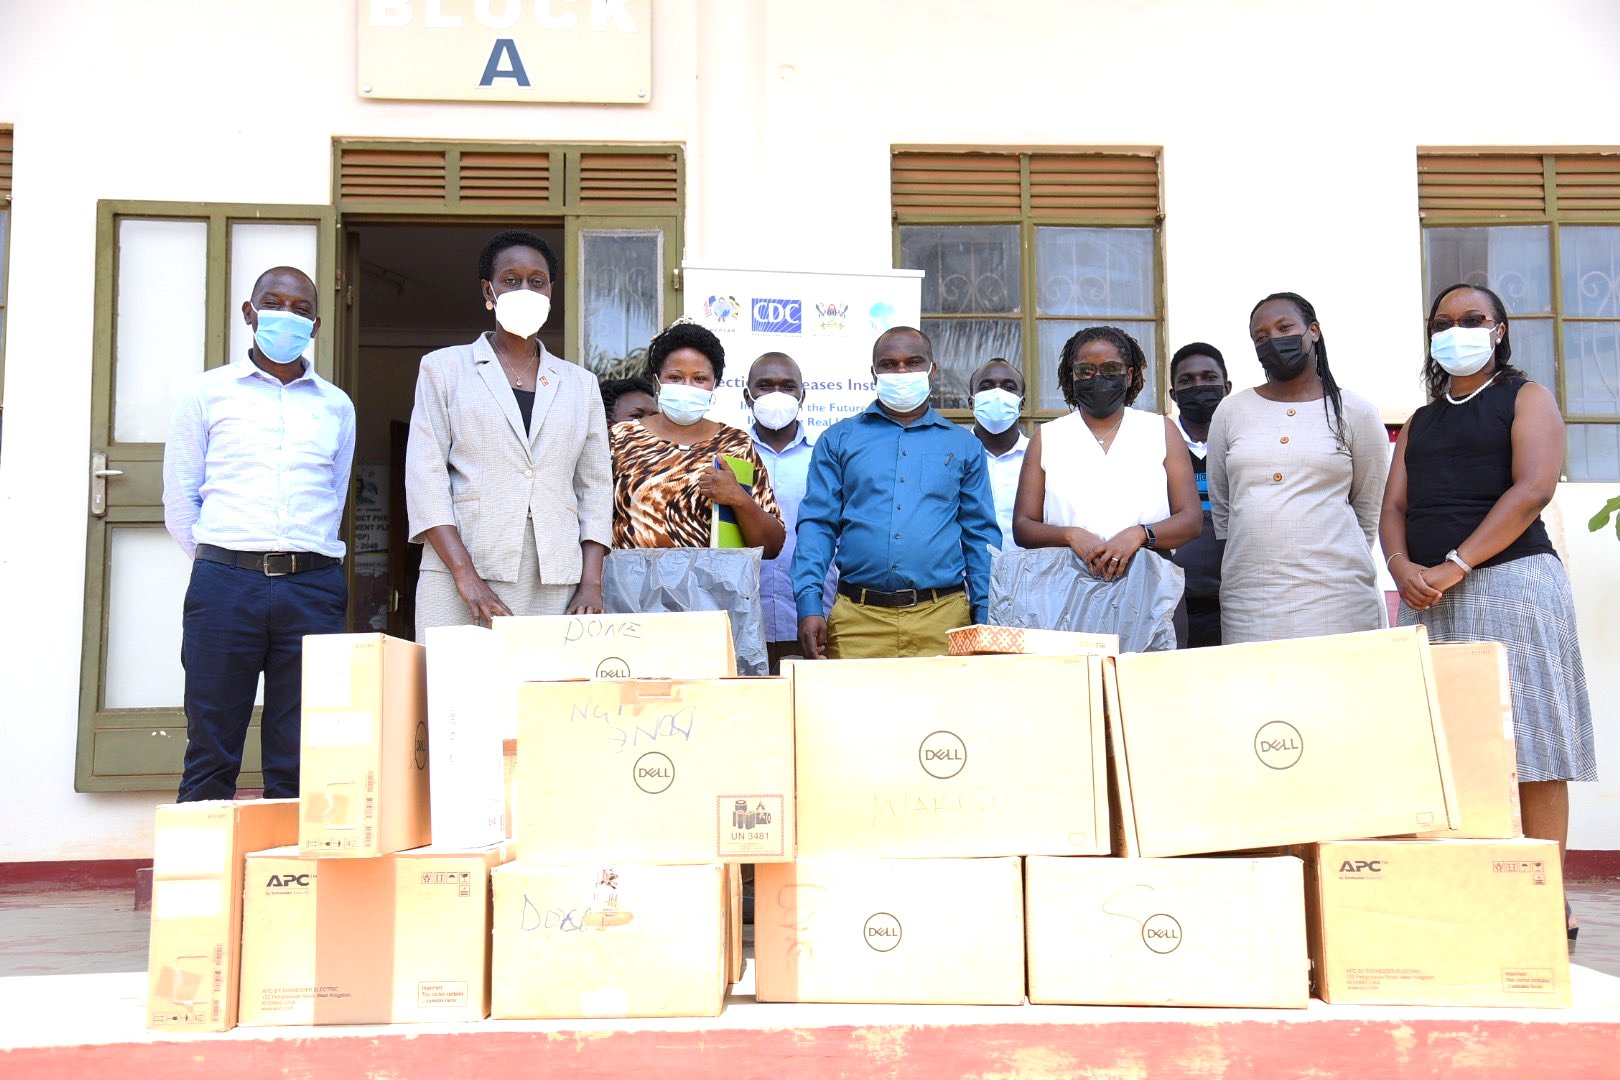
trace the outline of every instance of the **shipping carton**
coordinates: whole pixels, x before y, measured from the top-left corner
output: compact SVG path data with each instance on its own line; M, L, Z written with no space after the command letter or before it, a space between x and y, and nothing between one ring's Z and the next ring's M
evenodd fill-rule
M729 615L725 612L707 611L686 613L610 614L585 616L496 617L492 624L500 649L505 676L503 737L516 738L519 732L518 687L524 682L584 679L703 679L735 677L738 671Z
M454 847L483 846L503 841L508 835L504 788L502 667L494 632L486 627L470 625L429 628L426 633L427 697L431 802L431 835L435 844Z
M1101 657L1028 655L791 662L798 756L800 857L985 857L1018 854L1107 854L1109 840Z
M1516 838L1522 835L1514 732L1506 650L1500 643L1436 644L1430 647L1460 816L1459 828L1426 832L1421 835L1451 838Z
M523 685L516 837L524 861L561 865L604 861L653 863L760 862L791 860L795 850L794 748L791 685L782 677L682 681L589 681L530 683Z
M741 979L745 963L743 934L744 916L744 893L743 868L741 864L731 863L727 865L726 897L727 983L732 986Z
M758 1001L1018 1005L1024 1002L1024 925L1020 858L911 860L809 859L757 868L755 934L756 996Z
M431 835L424 647L378 633L307 636L304 640L299 847L311 856L373 857L428 844Z
M429 846L374 859L314 858L287 847L248 855L243 918L242 1025L250 1026L426 1022L479 1020L489 1013L489 871L508 856L501 844L467 851Z
M1126 654L1104 662L1117 667L1117 684L1110 683L1110 723L1120 827L1119 844L1124 855L1169 856L1253 849L1320 840L1406 833L1451 825L1458 816L1430 654L1422 626L1345 635L1157 653Z
M1026 859L1026 925L1030 1002L1037 1004L1076 1004L1306 1008L1310 994L1305 922L1303 865L1297 857L1162 859L1032 858Z
M1376 840L1324 843L1307 852L1310 947L1319 997L1328 1002L1404 1005L1567 1007L1570 1003L1570 979L1559 852L1554 841L1518 840Z
M249 852L296 843L298 832L297 800L200 801L156 807L149 956L147 1026L158 1031L225 1031L237 1024L244 856Z
M713 1016L720 1013L727 990L726 868L719 864L675 866L557 867L511 862L494 871L493 1017L504 1019L612 1017Z
M954 656L989 654L1098 655L1118 655L1118 635L1084 633L980 624L947 631L949 654Z

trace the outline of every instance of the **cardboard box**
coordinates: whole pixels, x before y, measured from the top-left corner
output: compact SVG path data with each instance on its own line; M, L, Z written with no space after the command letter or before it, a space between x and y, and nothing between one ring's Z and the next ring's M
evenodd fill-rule
M1309 853L1307 897L1311 953L1319 997L1333 1003L1538 1007L1569 1007L1570 978L1559 851L1554 841L1518 840L1370 840L1319 844Z
M1305 925L1303 864L1297 857L1166 859L1028 858L1025 867L1027 955L1031 1004L1070 1004L1306 1008L1309 998L1309 965Z
M300 799L302 807L299 848L310 856L373 857L425 845L431 838L424 647L379 633L307 636L304 640Z
M508 836L504 782L501 660L493 631L478 625L432 627L426 631L427 714L428 718L431 835L435 844L454 847L483 846L503 841Z
M794 748L791 685L781 677L683 681L589 681L524 684L516 834L523 860L558 865L601 862L690 863L735 861L752 863L791 860L795 852Z
M504 738L516 738L519 733L518 687L524 682L584 679L703 679L735 677L738 671L729 615L725 612L707 611L684 613L616 614L589 616L497 617L492 624L501 652L506 679Z
M1031 655L791 662L798 764L799 850L801 857L917 858L988 857L1018 854L1107 854L1109 839L1101 657Z
M744 916L744 886L741 864L731 863L727 865L726 897L727 983L732 986L741 979L745 963L743 934Z
M1020 858L922 859L896 860L814 859L757 868L755 933L756 997L758 1001L1018 1005L1024 1002L1024 920Z
M295 843L298 832L297 800L210 801L160 805L156 810L148 980L147 1026L154 1030L212 1032L227 1030L237 1024L244 856L249 852Z
M613 1017L714 1016L721 1012L727 989L726 868L719 864L674 866L622 865L605 869L601 865L561 867L512 862L494 871L493 1017L503 1019Z
M947 631L949 655L1016 654L1070 655L1118 655L1118 635L1083 633L988 625L975 625Z
M1438 688L1437 692L1460 815L1459 828L1422 833L1432 837L1504 839L1522 837L1515 741L1506 649L1501 643L1493 643L1433 644L1430 650Z
M1117 668L1117 687L1110 685L1110 724L1119 815L1121 852L1126 855L1169 856L1243 850L1322 840L1407 833L1454 824L1458 812L1425 631L1419 627L1171 652L1126 654L1104 662Z
M248 855L243 913L242 1025L257 1026L465 1021L485 1018L489 1006L490 870L508 857L502 844L479 849L459 850L429 846L374 859L314 858L289 847Z

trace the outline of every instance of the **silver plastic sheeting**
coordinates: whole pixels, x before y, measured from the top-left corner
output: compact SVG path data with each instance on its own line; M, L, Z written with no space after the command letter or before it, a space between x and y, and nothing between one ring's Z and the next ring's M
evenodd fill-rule
M760 591L761 549L661 548L611 550L606 559L603 578L604 609L610 613L645 613L719 610L729 613L739 672L744 675L767 675L768 665Z
M1177 565L1144 549L1133 557L1125 575L1111 583L1093 577L1071 548L1043 548L994 554L990 584L989 621L993 625L1119 635L1121 652L1167 651L1177 648L1174 615L1184 590L1184 571Z

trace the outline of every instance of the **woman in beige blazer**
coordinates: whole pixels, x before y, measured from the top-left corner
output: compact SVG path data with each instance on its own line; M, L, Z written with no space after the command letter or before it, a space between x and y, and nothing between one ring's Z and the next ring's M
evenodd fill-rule
M422 358L405 463L410 540L425 544L416 601L416 635L422 641L428 626L486 624L495 616L601 612L603 561L612 539L612 479L605 418L595 374L548 353L537 336L548 314L559 261L546 243L533 233L510 231L491 238L480 256L479 271L486 309L494 311L498 327L466 345L438 350Z

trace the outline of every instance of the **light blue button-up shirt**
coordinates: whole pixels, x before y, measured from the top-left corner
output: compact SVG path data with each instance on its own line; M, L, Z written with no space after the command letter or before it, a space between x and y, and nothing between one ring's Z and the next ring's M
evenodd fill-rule
M799 507L804 497L812 450L805 425L801 420L793 440L780 454L761 440L757 424L750 422L750 430L754 444L766 467L781 514L786 536L779 557L762 561L761 568L761 595L767 642L796 641L798 634L797 606L791 580L791 569ZM835 570L828 572L823 591L823 614L830 610L835 598L837 575Z
M307 360L305 373L285 385L247 359L199 374L178 401L170 424L163 462L165 524L187 555L194 555L198 543L239 551L298 551L342 558L346 547L338 537L350 476L355 440L355 412L348 395L316 374Z

